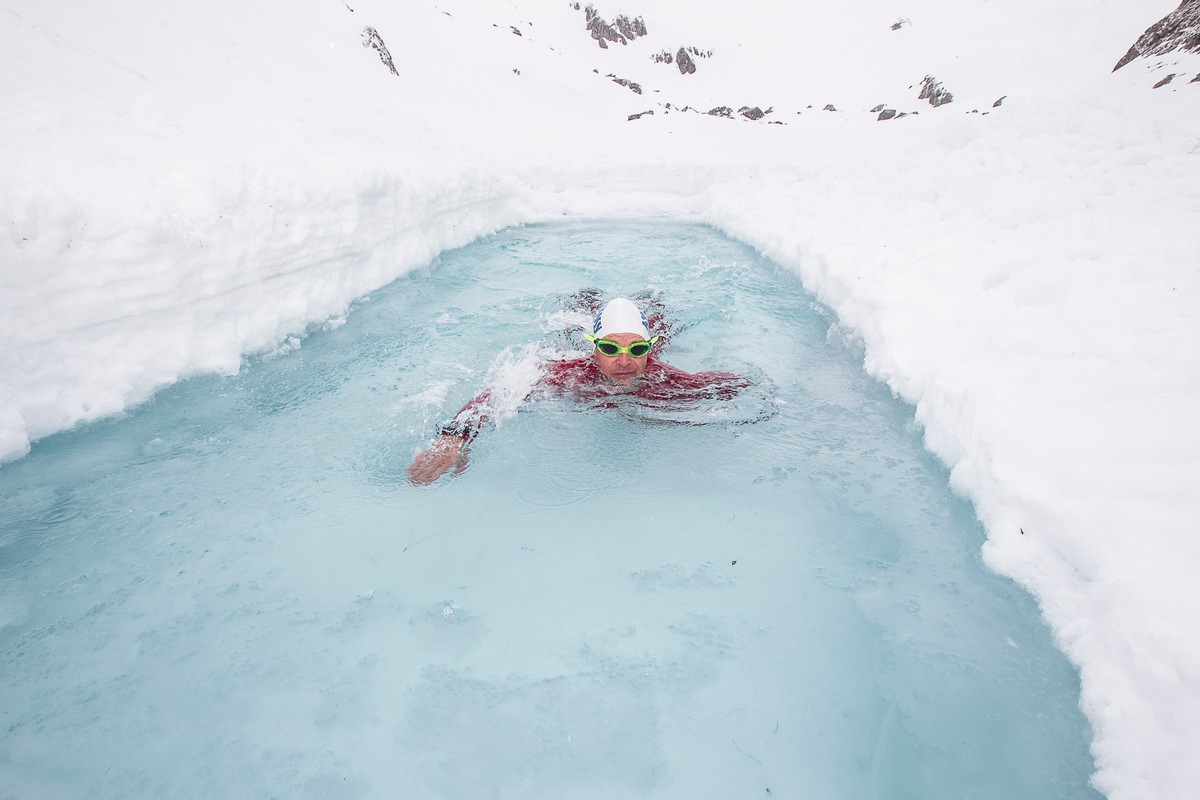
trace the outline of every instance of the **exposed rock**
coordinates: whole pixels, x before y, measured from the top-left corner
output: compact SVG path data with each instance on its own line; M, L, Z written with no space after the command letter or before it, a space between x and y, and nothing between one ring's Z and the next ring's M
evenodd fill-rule
M733 112L730 107L720 106L721 107L716 107L706 112L708 115L732 118Z
M681 74L693 74L696 70L695 64L688 52L682 47L676 52L676 63Z
M895 31L900 30L903 26L907 25L911 25L911 20L905 18L901 18L891 25L891 30Z
M885 108L885 104L880 104L875 107L871 109L871 113L877 113L881 111Z
M1143 34L1113 68L1114 72L1140 56L1162 55L1179 50L1187 52L1200 52L1200 0L1182 0L1178 8L1146 30Z
M897 116L897 111L894 109L886 108L884 109L879 109L877 120L880 121L884 121L892 119Z
M936 107L953 102L953 96L949 91L945 90L941 83L928 74L922 81L922 89L917 99L928 99L932 106Z
M740 108L738 113L747 118L756 121L761 119L767 114L758 107L748 107L744 106Z
M363 40L363 45L365 48L374 49L379 53L381 60L388 68L393 75L398 75L391 56L386 46L378 32L371 25L364 28L362 36Z
M625 45L631 40L647 35L647 30L641 17L631 20L623 15L617 17L611 25L601 17L590 3L585 9L586 27L602 49L607 49L609 41Z
M1118 60L1113 69L1112 73L1129 63L1141 54L1135 45L1130 47L1130 48L1122 58Z
M518 36L523 36L523 35L519 28L515 26L510 26L511 32Z
M616 18L613 24L619 32L629 40L633 40L647 35L647 30L644 22L641 17L631 20L627 16L621 15Z
M995 101L992 107L995 108L1000 107L1003 101L1007 97L1006 95L1001 97Z
M826 104L822 110L827 111L835 112L837 111L836 107L832 104Z
M642 94L642 87L638 84L627 79L621 78L609 73L606 77L612 78L615 83L626 87L638 94Z
M1175 73L1171 73L1153 85L1154 89L1160 88L1172 82L1176 75Z
M1200 73L1196 73L1198 74L1188 83L1195 83L1200 82Z
M695 58L708 58L712 56L712 50L705 51L693 46L681 46L674 55L669 50L663 50L650 57L655 63L676 64L682 74L693 74L696 70Z
M636 113L628 116L627 121L631 121L639 119L643 116L648 115L654 115L654 110L647 110L647 111Z

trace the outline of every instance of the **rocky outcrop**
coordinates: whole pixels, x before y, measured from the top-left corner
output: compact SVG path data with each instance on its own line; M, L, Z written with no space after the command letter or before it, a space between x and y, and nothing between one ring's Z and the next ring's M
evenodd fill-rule
M917 99L927 99L932 106L936 107L947 104L953 101L953 95L942 86L942 84L931 76L927 75L922 82L922 89Z
M1183 0L1177 9L1149 28L1143 34L1113 68L1114 72L1139 57L1162 55L1175 51L1200 52L1200 0Z
M619 85L625 86L635 93L638 94L642 94L642 87L638 84L627 79L620 78L612 74L605 76L610 78Z
M602 49L607 49L610 42L626 45L630 41L647 35L647 30L644 22L641 17L630 19L623 15L619 16L610 24L600 16L593 6L589 4L585 9L586 28ZM578 3L574 6L578 10Z
M650 57L655 63L676 64L681 74L694 74L696 70L696 63L695 59L712 57L712 50L705 51L693 46L686 47L681 46L674 55L668 50L663 50Z
M376 30L370 26L366 26L363 31L363 47L376 50L379 54L382 61L387 67L393 75L398 75L391 56L382 38Z
M884 121L902 118L908 115L908 112L899 112L895 109L887 107L886 104L879 104L870 110L870 113L878 114L877 121Z
M681 74L693 74L697 70L694 62L687 51L682 46L676 54L676 63Z
M755 121L760 120L765 117L768 112L764 112L758 107L750 107L744 106L739 109L739 113L748 119Z
M708 115L732 118L733 114L733 110L730 107L720 106L712 109L706 112Z

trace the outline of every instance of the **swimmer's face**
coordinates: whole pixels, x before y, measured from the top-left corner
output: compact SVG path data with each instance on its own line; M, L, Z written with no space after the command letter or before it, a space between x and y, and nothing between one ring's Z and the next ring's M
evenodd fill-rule
M641 376L645 369L648 361L648 356L640 358L634 358L625 353L619 353L615 356L605 356L597 350L593 350L593 357L600 371L608 378L619 383L624 383ZM639 334L628 333L622 334L606 334L604 338L625 347L635 342L645 341L644 337Z

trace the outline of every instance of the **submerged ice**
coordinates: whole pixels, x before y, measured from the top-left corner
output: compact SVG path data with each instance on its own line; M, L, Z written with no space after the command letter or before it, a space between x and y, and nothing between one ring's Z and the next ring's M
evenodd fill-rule
M192 379L125 415L40 441L28 458L0 469L0 674L6 711L0 739L0 784L17 797L597 797L1090 798L1091 763L1076 674L1055 647L1031 598L981 565L983 534L968 505L948 492L946 472L924 451L911 411L861 372L861 352L786 274L748 248L697 225L579 223L513 229L458 251L362 300L342 323L311 331L293 350L254 361L234 377ZM406 485L403 468L441 422L486 384L525 386L539 354L581 348L567 297L590 285L610 294L653 296L673 314L677 332L663 358L684 370L724 369L754 376L758 389L739 401L658 419L551 399L519 404L476 441L467 473L420 490Z

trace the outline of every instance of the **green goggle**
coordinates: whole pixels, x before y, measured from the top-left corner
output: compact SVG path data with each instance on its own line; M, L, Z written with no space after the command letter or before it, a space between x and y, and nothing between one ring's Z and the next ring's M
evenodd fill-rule
M652 346L660 337L653 337L648 341L642 341L634 342L627 346L622 346L615 342L590 335L584 333L584 338L593 343L598 351L603 355L613 357L623 353L633 358L644 358L649 352Z

